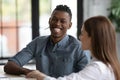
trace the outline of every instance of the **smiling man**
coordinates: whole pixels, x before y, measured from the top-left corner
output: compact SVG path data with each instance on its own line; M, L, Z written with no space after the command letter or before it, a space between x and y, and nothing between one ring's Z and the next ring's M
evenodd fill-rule
M68 29L70 29L72 25L71 18L72 20L72 14L70 8L66 5L58 5L54 10L51 15L51 16L49 20L49 25L51 33L52 34L48 36L44 36L38 37L31 42L24 48L14 56L7 61L9 62L5 65L4 70L6 73L11 74L19 75L22 74L26 75L30 72L32 71L32 70L21 67L29 62L28 61L32 60L30 59L35 59L36 63L36 69L48 75L56 78L62 76L67 75L73 72L77 72L81 70L85 67L88 62L89 59L88 58L84 52L85 51L81 50L81 45L79 41L73 37L69 35L66 34Z

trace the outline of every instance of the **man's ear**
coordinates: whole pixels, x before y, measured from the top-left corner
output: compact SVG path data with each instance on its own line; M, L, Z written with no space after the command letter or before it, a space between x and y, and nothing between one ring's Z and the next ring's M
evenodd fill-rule
M72 25L72 21L71 23L70 21L68 29L70 29Z

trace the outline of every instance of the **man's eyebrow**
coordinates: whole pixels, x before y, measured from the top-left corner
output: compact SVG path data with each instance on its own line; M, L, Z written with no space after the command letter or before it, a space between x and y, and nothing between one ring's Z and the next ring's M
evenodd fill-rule
M62 20L66 20L66 18L61 18Z

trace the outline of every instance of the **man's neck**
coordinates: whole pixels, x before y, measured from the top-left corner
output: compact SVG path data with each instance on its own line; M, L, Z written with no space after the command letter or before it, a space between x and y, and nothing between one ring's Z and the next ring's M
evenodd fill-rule
M57 43L65 37L59 37L61 38L57 37L51 37L52 42L55 44Z

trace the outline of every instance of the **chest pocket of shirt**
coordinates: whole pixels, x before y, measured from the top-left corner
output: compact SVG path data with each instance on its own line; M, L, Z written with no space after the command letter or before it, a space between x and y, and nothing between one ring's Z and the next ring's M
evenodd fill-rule
M69 56L61 56L60 58L59 56L55 62L57 63L55 63L56 65L55 66L57 67L54 68L55 72L56 73L60 76L68 75L68 74L72 73L74 69L73 68L74 61L73 57Z

